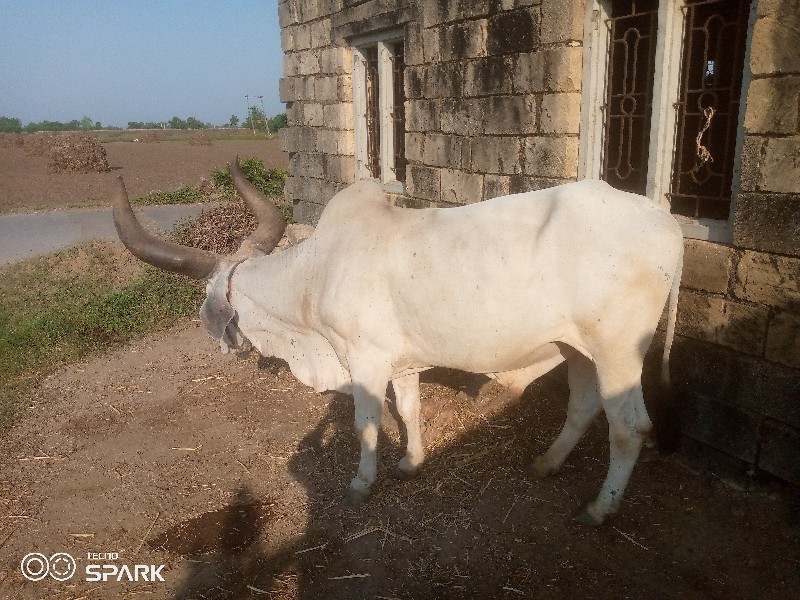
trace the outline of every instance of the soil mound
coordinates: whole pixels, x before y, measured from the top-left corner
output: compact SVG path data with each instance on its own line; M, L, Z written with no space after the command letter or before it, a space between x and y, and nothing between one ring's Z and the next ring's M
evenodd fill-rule
M55 139L55 135L50 132L38 132L24 135L23 148L24 154L29 157L40 156L45 156Z

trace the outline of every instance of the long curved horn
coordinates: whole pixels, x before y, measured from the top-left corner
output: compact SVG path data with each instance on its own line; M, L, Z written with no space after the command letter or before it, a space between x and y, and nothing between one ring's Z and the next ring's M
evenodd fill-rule
M255 216L259 224L256 230L246 240L258 251L268 255L275 248L282 237L287 224L283 215L276 205L272 202L259 190L246 179L239 165L238 154L230 164L231 174L234 185L239 195Z
M160 269L186 275L195 279L205 279L213 272L219 261L219 257L211 252L168 242L145 231L136 218L130 205L126 189L122 177L118 177L115 191L112 197L114 223L119 236L124 245L138 258Z

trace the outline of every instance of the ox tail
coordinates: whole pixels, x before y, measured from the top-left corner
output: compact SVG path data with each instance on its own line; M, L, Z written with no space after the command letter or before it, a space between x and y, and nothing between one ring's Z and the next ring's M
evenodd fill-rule
M669 360L671 348L674 338L677 315L678 300L680 283L682 274L684 250L682 240L681 241L680 250L673 280L668 299L668 311L666 329L666 335L661 367L661 383L669 389L670 383Z

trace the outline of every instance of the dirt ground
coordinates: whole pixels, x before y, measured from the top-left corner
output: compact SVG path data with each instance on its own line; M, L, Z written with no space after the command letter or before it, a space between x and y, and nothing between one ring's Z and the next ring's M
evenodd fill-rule
M607 465L606 431L594 426L559 476L539 481L525 472L530 457L544 450L563 420L566 394L562 380L553 379L532 385L520 401L510 401L502 388L482 378L437 369L423 376L424 433L430 457L422 474L411 482L389 479L385 474L402 455L399 429L388 410L381 439L381 480L370 502L352 509L339 502L358 462L351 399L338 394L318 394L298 383L284 367L269 360L221 354L196 320L49 376L23 418L2 442L0 483L0 595L4 598L457 598L797 598L800 587L800 521L795 501L776 490L740 491L671 457L652 457L637 464L621 514L599 529L578 525L570 518L598 489ZM77 559L81 576L91 551L119 553L111 564L163 564L164 583L24 580L18 567L23 556L34 550L48 555L65 551Z
M380 444L380 480L369 503L351 509L340 502L358 463L351 399L337 393L318 394L298 383L282 364L253 356L222 355L197 320L188 320L132 344L61 370L44 380L16 426L0 438L0 598L44 598L60 600L195 598L366 598L375 599L470 598L800 598L800 512L797 499L779 488L741 489L686 465L679 457L650 455L640 458L620 514L598 529L579 525L571 519L597 492L608 465L606 424L592 427L559 476L535 480L526 470L531 458L544 450L562 425L567 397L563 374L532 384L520 400L511 400L502 388L482 377L435 369L423 375L423 420L428 459L421 476L406 482L386 476L402 455L401 432L387 409ZM123 171L135 194L192 183L237 152L248 155L238 142L192 147L180 142L153 144L109 144L109 159ZM28 553L68 553L77 560L77 575L66 581L24 579L19 564ZM85 565L163 565L163 582L85 582ZM23 207L40 208L65 202L67 194L52 196L53 185L15 183ZM111 174L86 177L99 195ZM278 149L269 143L255 142L266 159ZM2 194L10 186L3 153ZM55 177L32 168L25 177ZM116 553L104 559L90 557L90 553Z
M168 141L157 143L116 142L104 144L111 171L104 173L52 173L47 170L48 159L43 156L35 157L26 156L22 148L0 147L0 213L55 209L59 208L108 205L109 190L116 176L123 176L130 196L137 197L156 191L172 190L196 184L202 177L209 178L211 169L221 167L238 153L242 157L258 156L270 167L288 167L288 155L280 149L279 141L274 139L253 141L215 141L210 145L191 145L185 141Z

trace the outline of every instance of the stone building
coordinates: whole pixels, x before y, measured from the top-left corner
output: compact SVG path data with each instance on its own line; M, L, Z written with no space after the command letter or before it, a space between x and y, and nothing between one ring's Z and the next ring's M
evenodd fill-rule
M800 485L800 2L794 0L289 0L279 0L279 12L285 56L281 93L290 122L281 139L292 160L286 190L299 221L314 223L333 194L360 177L382 181L392 203L409 207L453 206L591 177L669 205L684 229L686 254L672 367L681 400L660 417L678 425L683 449L721 468L773 476Z

